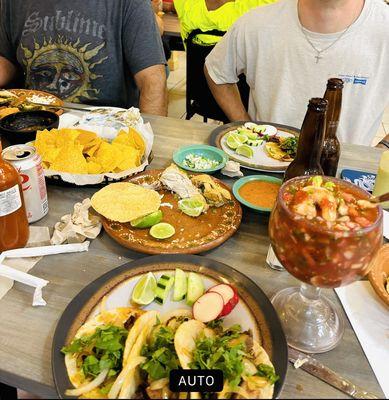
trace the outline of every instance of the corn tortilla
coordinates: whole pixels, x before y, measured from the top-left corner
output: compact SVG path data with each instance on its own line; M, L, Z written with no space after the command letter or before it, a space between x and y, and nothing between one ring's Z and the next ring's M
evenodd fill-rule
M160 207L161 201L159 194L154 190L144 188L144 187L127 182L120 182L108 185L93 195L91 201L93 208L100 214L106 218L113 221L123 223L129 222L157 211Z

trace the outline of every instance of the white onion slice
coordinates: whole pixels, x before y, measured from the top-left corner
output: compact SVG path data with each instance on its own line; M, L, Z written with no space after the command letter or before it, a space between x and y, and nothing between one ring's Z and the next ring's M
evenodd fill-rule
M151 383L149 387L152 390L158 390L163 388L169 384L169 379L167 378L164 378L157 380Z
M66 390L65 394L68 396L79 396L81 395L89 392L96 388L104 382L109 371L108 367L107 369L103 370L95 379L88 383L76 389L74 389Z
M108 394L108 398L111 399L116 399L118 396L126 377L130 371L146 361L146 357L144 357L138 356L129 361L128 362L119 375L116 379L110 390Z

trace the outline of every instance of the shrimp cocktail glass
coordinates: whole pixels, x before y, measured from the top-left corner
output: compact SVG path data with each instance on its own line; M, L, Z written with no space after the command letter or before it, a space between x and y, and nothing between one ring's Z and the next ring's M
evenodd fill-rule
M269 232L272 246L277 256L287 271L302 282L301 288L288 288L276 294L272 300L283 324L289 345L301 351L312 353L324 352L334 348L342 337L344 326L343 321L336 308L330 301L321 295L321 288L334 288L351 283L365 276L369 271L370 263L382 244L382 233L383 215L381 207L374 205L368 201L370 194L352 184L335 178L316 176L311 177L299 177L286 182L281 188L270 219Z

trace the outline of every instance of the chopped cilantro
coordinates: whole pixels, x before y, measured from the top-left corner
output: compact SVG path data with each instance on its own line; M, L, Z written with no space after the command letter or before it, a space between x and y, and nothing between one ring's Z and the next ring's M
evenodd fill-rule
M143 346L141 355L146 357L147 361L141 365L141 368L148 373L152 380L156 380L168 377L171 370L179 368L179 361L174 346L174 332L170 327L160 326L155 329L152 334L149 343Z
M82 369L86 378L94 378L100 374L104 369L109 369L108 377L117 375L122 366L122 360L125 343L128 334L128 330L115 326L102 326L97 328L95 332L91 335L81 337L72 341L69 346L63 347L61 351L65 354L69 354L82 353Z
M273 367L269 365L263 364L259 364L259 366L257 366L258 371L255 375L266 378L271 384L273 384L279 380L279 376L275 374L275 371Z
M238 386L241 380L241 376L244 370L242 361L245 354L245 347L244 343L240 343L233 346L229 345L231 340L237 338L241 335L241 327L238 325L234 325L219 336L213 337L204 337L199 339L196 343L196 348L193 354L193 362L189 365L193 369L218 369L222 371L225 379L227 379L233 387Z

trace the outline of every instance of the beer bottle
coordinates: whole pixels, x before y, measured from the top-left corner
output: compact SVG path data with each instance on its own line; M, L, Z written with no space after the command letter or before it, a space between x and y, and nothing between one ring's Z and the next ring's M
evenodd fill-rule
M327 88L324 97L328 102L328 107L326 117L326 128L321 159L321 164L324 174L328 176L336 176L338 164L340 156L340 144L336 134L339 122L342 103L342 98L343 80L336 78L330 78L327 83Z
M16 169L2 158L1 151L1 141L0 144L0 252L11 249L20 248L25 246L29 237L29 226L24 201L20 176Z
M325 130L325 119L328 102L324 99L320 98L312 98L309 102L307 112L304 119L300 133L296 157L291 163L285 172L284 181L286 181L298 176L311 175L323 175L323 171L320 162Z

